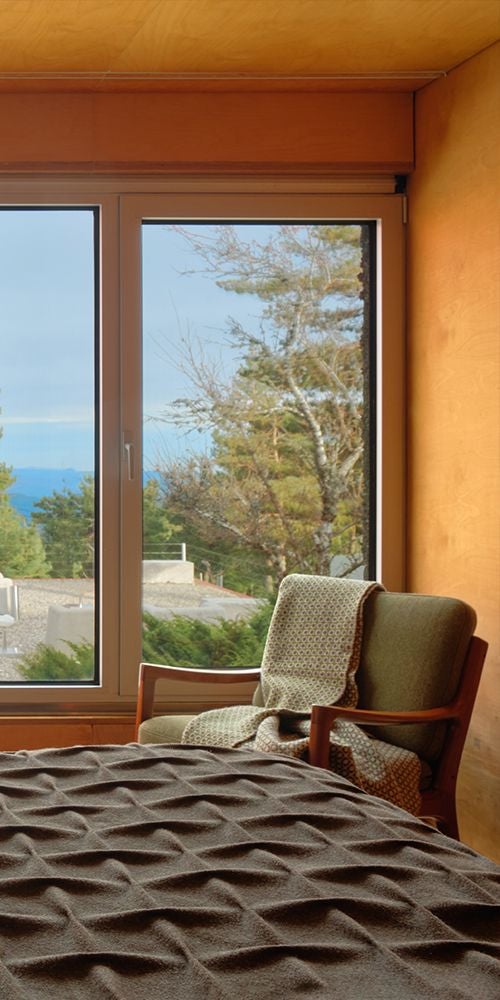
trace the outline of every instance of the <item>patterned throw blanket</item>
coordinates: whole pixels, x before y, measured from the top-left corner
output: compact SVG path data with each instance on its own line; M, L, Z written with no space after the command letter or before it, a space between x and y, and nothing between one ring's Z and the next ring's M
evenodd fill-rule
M261 678L264 706L233 706L201 713L188 724L182 738L182 743L224 747L242 747L307 759L312 704L356 706L358 695L355 677L359 664L362 638L363 606L369 594L382 586L371 582L294 574L283 579L269 630L262 663ZM417 815L420 805L419 787L420 767L418 757L409 751L384 743L369 736L353 723L337 720L331 730L330 768L360 787Z

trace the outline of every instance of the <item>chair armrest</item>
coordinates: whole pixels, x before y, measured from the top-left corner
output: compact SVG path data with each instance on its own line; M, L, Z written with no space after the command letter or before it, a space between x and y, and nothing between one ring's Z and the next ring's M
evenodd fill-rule
M430 723L456 717L457 713L452 702L448 705L427 710L399 712L378 710L370 710L339 706L322 706L318 705L312 707L312 718L316 717L321 720L321 724L327 724L331 727L336 718L341 718L362 725L411 724L420 723Z
M361 725L421 724L453 719L457 719L459 715L459 707L452 701L449 705L426 710L400 712L369 710L338 706L312 706L309 754L309 763L321 767L328 767L330 754L329 739L329 733L336 719L342 719Z
M221 683L226 684L253 681L257 683L260 677L260 667L227 669L223 670L187 668L145 663L140 664L136 723L136 739L139 726L143 721L152 717L156 681L160 679L201 683Z

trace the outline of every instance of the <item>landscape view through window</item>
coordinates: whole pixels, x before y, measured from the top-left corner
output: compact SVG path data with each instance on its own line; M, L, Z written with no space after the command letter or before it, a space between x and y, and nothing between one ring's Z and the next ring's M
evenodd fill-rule
M371 392L372 255L370 225L353 223L154 223L143 224L143 654L146 659L183 665L251 665L259 662L279 581L290 572L366 576L373 556L371 450L373 400ZM5 345L1 377L0 506L0 622L0 681L7 683L92 683L95 679L96 596L95 441L95 217L92 209L34 210L0 212L2 340Z

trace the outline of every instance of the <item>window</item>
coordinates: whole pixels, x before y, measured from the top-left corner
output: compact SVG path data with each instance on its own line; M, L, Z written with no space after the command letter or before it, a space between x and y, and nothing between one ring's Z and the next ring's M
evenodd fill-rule
M98 567L98 520L96 516L96 449L99 411L96 378L96 345L98 341L98 211L92 208L34 208L8 207L0 211L0 238L3 454L0 469L0 569L4 576L2 591L5 598L16 587L16 620L5 629L1 653L2 679L8 683L54 682L62 677L70 684L98 682L95 636L99 634ZM15 636L16 646L7 638L6 629ZM80 655L72 655L77 643Z
M276 185L272 195L263 180L251 193L227 181L225 194L202 181L176 185L180 190L136 195L127 182L104 194L67 183L65 190L27 198L33 217L91 219L87 251L86 306L70 302L68 284L62 280L70 255L54 268L54 298L63 328L73 311L88 340L83 356L65 375L76 420L79 394L86 392L86 420L95 408L91 445L97 442L95 465L79 456L76 422L60 467L87 473L87 478L57 489L79 522L67 572L69 607L50 612L68 652L77 660L99 622L96 659L87 647L87 661L100 666L100 674L83 685L66 671L53 684L11 682L2 688L5 703L105 707L134 705L140 658L160 659L164 622L190 604L190 621L217 616L221 599L225 617L253 608L283 572L332 572L376 576L392 589L403 586L403 452L402 222L399 196L304 194ZM90 561L83 566L79 548L94 483L98 484L95 591L86 593L93 576ZM64 527L53 492L37 504L36 535L45 547ZM65 621L89 619L73 650ZM169 702L182 707L193 701L193 691L178 685ZM44 376L42 386L55 415L58 398ZM318 448L326 454L328 475L318 479ZM1 420L8 428L7 395L3 390ZM20 623L23 617L22 577L15 577L20 586ZM51 638L48 607L43 638ZM21 666L24 650L8 662ZM203 690L204 705L210 705L211 691ZM25 400L20 418L31 415ZM166 511L161 503L166 489L169 501Z
M374 577L375 562L374 499L369 466L374 443L371 398L373 392L375 315L370 277L374 263L374 225L330 222L191 222L185 225L146 221L142 228L143 326L143 657L155 661L174 657L172 613L194 621L231 621L236 612L250 620L288 572ZM211 655L214 666L248 657L245 630L222 649L220 632ZM204 648L191 651L193 665L199 664ZM183 663L189 652L189 643L178 654Z

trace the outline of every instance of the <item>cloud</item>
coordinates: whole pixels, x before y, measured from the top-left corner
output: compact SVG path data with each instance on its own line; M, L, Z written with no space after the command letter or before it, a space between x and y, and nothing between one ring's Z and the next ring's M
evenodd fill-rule
M94 422L93 414L85 413L78 415L56 416L38 415L40 416L6 416L0 415L0 425L6 426L19 425L40 425L44 424L57 425L74 425L93 426Z

